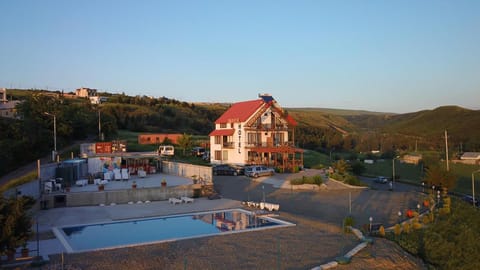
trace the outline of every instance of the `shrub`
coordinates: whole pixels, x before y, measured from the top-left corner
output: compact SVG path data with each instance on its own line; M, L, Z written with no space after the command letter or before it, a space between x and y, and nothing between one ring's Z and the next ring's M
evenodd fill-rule
M290 184L293 185L311 184L320 185L323 183L323 180L321 176L320 175L317 175L308 177L306 176L302 176L302 178L297 178L290 180Z
M400 224L396 224L394 228L394 232L395 236L396 236L400 235L402 231L401 226Z
M347 184L355 186L361 186L363 185L358 178L352 175L347 175L345 178L344 182Z
M346 228L349 226L353 227L355 223L354 218L352 216L348 216L344 218L344 220L343 224L345 232L347 232L348 229Z
M406 232L404 233L409 234L410 232L411 227L410 223L406 222L403 224L403 232Z
M303 183L303 179L301 178L294 178L296 179L291 179L290 182L291 185L302 185Z
M381 237L385 237L385 229L383 225L381 226L380 227L378 232Z
M422 224L420 222L416 221L414 223L413 221L412 227L414 230L418 230L422 228Z
M426 225L427 224L430 222L430 219L428 215L424 215L422 218L422 223Z

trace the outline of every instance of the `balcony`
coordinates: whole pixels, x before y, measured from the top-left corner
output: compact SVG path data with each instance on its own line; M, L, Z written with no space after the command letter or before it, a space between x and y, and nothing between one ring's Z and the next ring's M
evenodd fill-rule
M294 142L293 141L289 141L289 142L276 143L268 142L259 142L247 143L246 146L247 148L262 147L283 147L288 146L292 147L294 146Z
M222 148L226 148L233 149L234 147L234 142L223 142L222 146L224 147Z

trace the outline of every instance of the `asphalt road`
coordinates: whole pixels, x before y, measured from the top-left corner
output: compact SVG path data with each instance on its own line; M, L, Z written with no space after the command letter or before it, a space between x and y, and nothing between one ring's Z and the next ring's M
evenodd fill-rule
M360 179L371 187L363 190L355 189L329 190L306 191L278 189L269 184L258 182L244 176L214 176L214 183L216 190L226 198L243 201L247 200L256 201L262 201L264 197L267 202L280 204L280 211L317 219L330 223L341 225L344 217L352 214L358 227L369 223L369 217L373 217L373 223L381 223L387 226L393 225L401 219L405 218L406 209L416 209L418 204L422 201L424 195L420 192L419 188L401 183L395 183L393 192L389 190L389 184L374 183L372 179L364 178ZM399 211L403 213L401 217L397 216Z

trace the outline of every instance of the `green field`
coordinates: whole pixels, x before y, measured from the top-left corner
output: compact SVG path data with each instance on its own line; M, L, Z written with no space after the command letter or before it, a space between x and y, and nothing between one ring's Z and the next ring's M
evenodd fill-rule
M471 178L472 172L480 169L480 166L476 165L456 164L450 163L450 170L458 179L455 187L452 191L465 194L471 194L472 192ZM421 184L423 177L423 166L404 163L397 160L395 162L395 172L396 178L403 182L410 183L417 185ZM373 164L364 164L365 168L364 176L370 177L383 176L391 178L392 176L392 159L386 159L384 160L378 160ZM304 166L308 168L322 168L330 166L331 163L328 155L309 150L306 150L304 154ZM480 194L480 173L476 175L476 186L477 194ZM446 167L443 161L442 168Z

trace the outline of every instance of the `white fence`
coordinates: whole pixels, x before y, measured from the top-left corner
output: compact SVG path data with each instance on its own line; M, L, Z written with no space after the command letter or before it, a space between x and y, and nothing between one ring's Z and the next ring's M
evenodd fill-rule
M208 166L204 166L181 163L166 161L162 161L162 169L163 173L180 176L190 178L196 179L211 184L212 182L212 167Z

